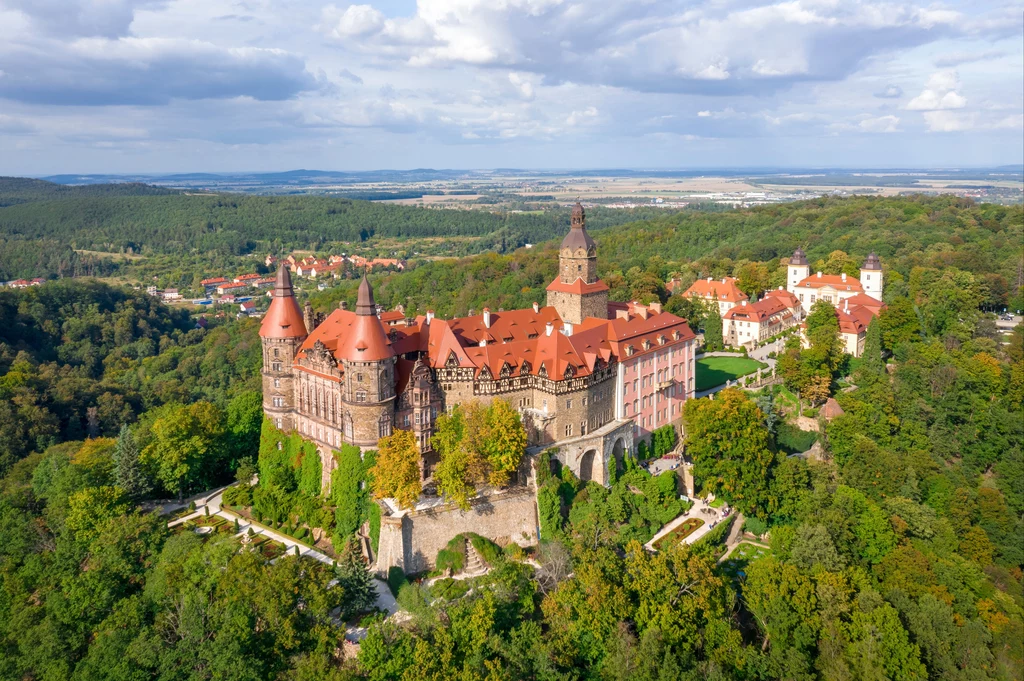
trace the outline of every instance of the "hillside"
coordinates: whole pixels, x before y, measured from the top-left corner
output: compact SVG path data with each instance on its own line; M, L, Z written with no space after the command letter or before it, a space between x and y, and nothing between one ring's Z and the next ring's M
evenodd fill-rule
M798 245L804 248L813 267L833 274L845 267L855 274L857 266L872 249L883 259L894 292L901 292L916 267L955 267L973 274L985 288L990 308L1020 300L1021 244L1024 240L1024 209L975 203L963 198L918 196L894 198L830 198L722 212L687 211L606 229L595 234L599 247L599 274L612 289L612 299L668 298L664 285L669 276L678 275L686 285L698 277L738 276L753 294L785 283L781 258L788 258ZM426 263L403 275L386 274L374 281L378 301L421 313L431 307L441 316L464 314L470 309L523 307L545 298L545 286L555 277L557 239L538 247L508 254ZM314 302L331 309L341 296L354 301L355 284L315 294Z
M493 212L482 210L434 210L357 200L316 196L251 196L235 194L185 194L138 184L65 187L37 180L7 178L0 181L0 278L65 275L83 270L74 249L109 253L242 255L258 251L279 253L296 249L318 249L384 238L408 241L414 251L417 239L458 237L469 242L453 244L446 254L461 255L492 249L501 252L556 237L568 227L568 209L538 212ZM654 217L661 209L648 208L627 210L597 209L590 218L593 229ZM112 267L91 261L98 274L110 273Z

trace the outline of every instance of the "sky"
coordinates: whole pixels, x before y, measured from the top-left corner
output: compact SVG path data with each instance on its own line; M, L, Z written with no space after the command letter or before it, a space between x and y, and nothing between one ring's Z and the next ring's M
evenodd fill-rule
M1024 3L993 0L948 2L853 0L371 0L367 4L323 3L316 0L0 0L0 174L222 172L306 169L461 168L971 167L1024 163Z

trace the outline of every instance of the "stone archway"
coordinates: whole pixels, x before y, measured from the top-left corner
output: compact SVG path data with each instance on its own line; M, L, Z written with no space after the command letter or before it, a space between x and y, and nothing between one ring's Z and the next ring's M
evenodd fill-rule
M617 473L624 471L624 463L623 461L625 453L624 443L621 437L615 439L612 452L614 464L616 468Z
M597 453L595 449L588 449L582 456L580 461L579 476L580 480L586 482L594 479L594 469Z

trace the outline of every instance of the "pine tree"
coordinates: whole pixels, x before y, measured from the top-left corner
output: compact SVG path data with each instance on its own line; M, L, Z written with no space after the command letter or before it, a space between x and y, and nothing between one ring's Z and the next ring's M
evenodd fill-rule
M720 314L717 303L709 306L710 311L705 323L704 339L706 351L719 351L723 349L724 345L722 320Z
M881 326L877 318L873 318L869 324L866 333L864 349L862 355L866 369L875 374L880 374L884 373L885 367L882 358L882 341Z
M350 538L341 552L335 568L335 573L344 594L344 602L342 606L342 619L348 619L371 609L376 601L376 591L374 587L372 578L368 570L355 538Z
M120 430L113 454L115 481L117 486L122 489L129 498L136 500L143 498L152 488L149 480L141 468L139 460L139 449L128 426L124 423Z

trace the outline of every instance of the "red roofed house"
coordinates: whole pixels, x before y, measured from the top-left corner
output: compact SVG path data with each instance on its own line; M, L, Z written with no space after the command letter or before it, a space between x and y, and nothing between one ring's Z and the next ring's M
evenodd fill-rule
M262 279L262 275L252 273L239 276L234 278L234 283L243 283L249 286L254 286L258 280Z
M781 289L768 291L760 301L750 304L745 300L722 315L724 343L736 347L745 345L751 348L786 329L796 325L801 317L801 305L794 295Z
M689 297L697 297L709 302L717 302L719 306L719 313L724 317L727 311L740 304L749 300L748 296L738 288L736 278L726 277L720 280L709 278L696 280L682 295Z
M596 277L596 245L586 232L583 206L577 204L559 254L559 276L548 286L548 306L493 312L448 320L437 319L432 312L410 319L400 310L378 314L371 285L365 277L360 284L354 312L342 305L317 324L314 314L304 316L295 299L287 266L278 270L272 301L262 323L264 411L280 429L297 431L320 447L324 489L336 464L331 452L345 442L370 449L396 428L413 431L423 456L425 478L437 463L429 442L438 413L470 400L505 399L522 414L530 447L558 447L558 458L583 479L607 483L609 466L654 429L679 419L684 401L693 395L694 335L685 320L661 310L659 305L607 303L607 286Z
M204 288L207 295L211 294L214 291L222 284L229 283L225 277L218 277L201 280L201 284Z
M219 284L216 288L216 292L221 295L228 294L232 294L237 295L243 292L249 288L249 284L229 282L227 283Z

